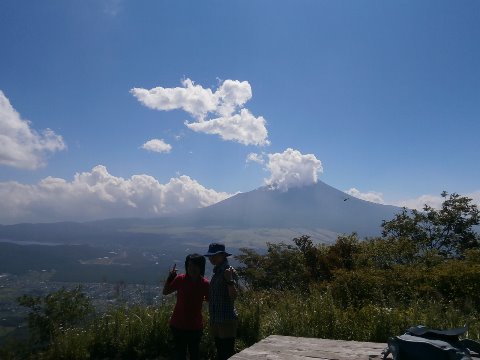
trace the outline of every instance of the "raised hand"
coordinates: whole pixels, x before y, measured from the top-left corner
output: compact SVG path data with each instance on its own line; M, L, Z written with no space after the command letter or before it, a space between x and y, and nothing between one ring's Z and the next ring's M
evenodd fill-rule
M176 264L174 264L172 268L169 272L169 274L167 278L167 283L169 283L174 280L177 275L177 273Z

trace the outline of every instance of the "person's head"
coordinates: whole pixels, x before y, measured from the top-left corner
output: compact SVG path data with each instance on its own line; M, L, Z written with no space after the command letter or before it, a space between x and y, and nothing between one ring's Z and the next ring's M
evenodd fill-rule
M231 254L225 251L225 245L223 244L217 243L213 243L209 245L209 248L207 254L204 256L208 257L211 264L216 266L222 264L228 256L232 255Z
M190 254L186 257L185 264L185 268L186 274L193 278L196 278L200 276L204 276L205 272L205 266L206 262L204 257L198 254Z

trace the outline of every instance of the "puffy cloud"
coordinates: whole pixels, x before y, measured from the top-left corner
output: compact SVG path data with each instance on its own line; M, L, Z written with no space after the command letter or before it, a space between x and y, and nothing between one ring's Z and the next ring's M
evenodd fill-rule
M187 127L194 131L210 134L217 134L224 140L231 140L236 141L245 145L267 145L270 143L267 139L267 130L265 126L265 119L261 116L257 118L252 115L247 109L242 109L239 114L235 114L231 116L222 117L210 120L191 123L185 122Z
M314 154L302 154L297 150L290 148L281 153L268 154L268 160L266 167L271 174L269 178L265 180L265 184L274 189L278 189L285 191L292 187L299 187L316 183L318 180L318 174L323 172L322 162L316 158Z
M247 145L269 145L265 119L261 116L256 117L247 109L243 107L247 101L251 99L252 95L251 85L247 81L225 80L214 93L211 89L196 85L191 79L185 79L182 83L183 87L168 88L158 87L150 89L134 88L129 91L143 104L152 109L165 111L177 109L182 109L194 117L194 122L185 122L185 125L193 131L219 135L222 139L234 141ZM208 114L214 114L213 118L207 119Z
M236 80L225 80L215 93L215 95L218 99L218 107L215 112L223 116L227 117L234 113L238 107L242 107L252 96L252 92L250 84L246 81L241 82Z
M399 201L395 203L395 205L412 209L422 210L426 204L436 209L440 209L442 204L444 200L440 195L432 195L426 194L415 198L404 200ZM472 199L472 202L478 206L480 206L480 190L465 194L459 194L465 196Z
M253 153L249 153L247 156L246 160L247 164L249 162L255 162L260 164L264 164L265 161L262 154Z
M148 141L142 145L142 148L149 151L161 153L168 153L171 151L172 147L171 145L167 143L162 139L153 139Z
M360 192L357 188L352 188L344 192L354 197L364 200L376 203L383 204L385 203L383 198L383 194L379 192L371 191L364 193Z
M187 210L207 206L228 198L231 194L208 189L189 177L184 175L171 179L167 184L161 184L154 177L147 175L135 175L128 179L112 176L104 166L98 165L89 172L77 173L72 182L59 178L48 177L33 185L22 184L17 182L0 182L0 218L3 223L63 221L67 220L84 221L106 218L129 217L150 217L181 212Z
M129 91L145 106L152 109L168 111L169 110L181 109L200 119L204 118L208 112L212 112L216 110L218 106L218 97L214 95L210 88L205 89L199 85L195 85L191 79L185 79L182 83L183 87L167 88L159 87L153 88L149 90L141 88L134 88Z
M64 150L66 146L61 136L56 134L51 129L45 129L39 133L30 127L30 122L22 119L19 114L13 107L8 99L0 89L0 165L3 165L27 169L35 169L45 165L46 155L60 150Z

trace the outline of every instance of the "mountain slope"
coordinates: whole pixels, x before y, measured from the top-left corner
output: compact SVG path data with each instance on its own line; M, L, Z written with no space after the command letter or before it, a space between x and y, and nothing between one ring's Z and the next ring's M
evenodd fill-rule
M274 228L288 228L323 229L339 233L357 232L362 236L374 236L380 234L382 220L389 220L402 209L397 207L378 204L354 198L322 182L314 185L290 189L286 192L271 190L265 187L249 192L236 195L219 203L178 216L159 219L157 223L179 226L212 226L242 228L253 228L257 227Z

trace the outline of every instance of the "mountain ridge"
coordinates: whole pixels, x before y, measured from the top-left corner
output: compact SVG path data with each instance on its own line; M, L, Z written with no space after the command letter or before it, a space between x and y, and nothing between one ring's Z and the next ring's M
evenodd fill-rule
M302 228L323 229L340 233L347 233L356 232L362 236L373 236L380 235L382 221L392 219L396 213L400 212L401 208L389 205L382 205L353 197L318 180L316 184L301 187L291 188L286 191L271 189L263 187L245 193L241 193L205 208L197 209L181 215L159 218L158 223L163 224L210 226L223 226L245 228L265 227L270 228Z
M35 240L44 239L46 233L49 241L63 239L78 243L84 238L115 234L125 235L125 231L144 233L145 228L155 229L178 228L202 229L206 231L210 228L239 229L301 229L306 232L310 230L317 233L319 229L334 234L357 232L361 237L381 235L381 221L391 219L402 209L394 206L378 204L353 197L319 180L316 184L300 187L291 188L285 191L263 187L247 192L238 194L210 206L189 211L181 214L151 218L129 218L107 219L84 222L69 221L52 223L26 223L10 225L0 225L0 238L13 238L17 240Z

